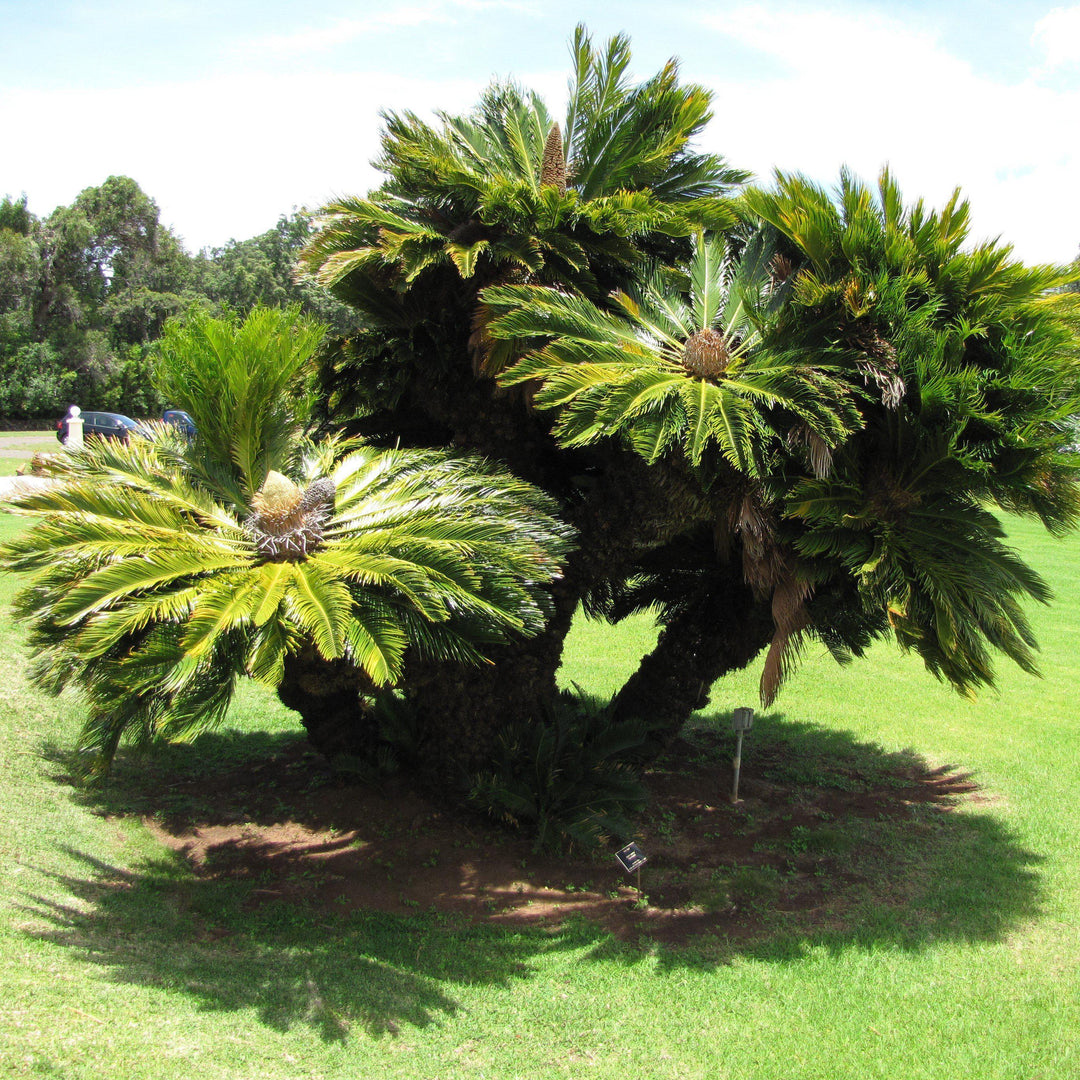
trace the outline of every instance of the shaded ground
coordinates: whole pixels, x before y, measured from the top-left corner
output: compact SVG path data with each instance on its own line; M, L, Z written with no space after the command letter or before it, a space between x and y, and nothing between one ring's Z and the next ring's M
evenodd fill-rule
M393 914L454 913L456 922L555 927L578 915L625 939L647 938L675 945L706 935L735 943L791 934L856 933L871 911L915 918L948 867L955 864L970 880L974 859L990 858L1012 875L1028 903L1032 898L1025 860L988 850L1008 842L990 816L955 814L958 808L988 799L967 774L948 765L934 767L912 753L892 754L813 727L781 724L747 743L738 805L731 805L730 736L701 730L680 741L647 778L652 797L637 839L649 860L641 875L641 893L608 853L551 856L534 853L528 842L477 817L450 813L389 780L377 788L341 784L301 740L278 740L265 757L242 754L247 760L177 776L175 767L122 769L117 787L100 809L142 813L163 842L182 855L201 879L247 885L246 909L283 903L338 915L369 910ZM1016 913L998 899L984 911L986 934Z

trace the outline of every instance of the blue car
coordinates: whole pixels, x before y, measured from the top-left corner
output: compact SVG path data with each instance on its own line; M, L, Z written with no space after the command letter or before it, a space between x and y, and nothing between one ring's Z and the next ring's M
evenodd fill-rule
M183 410L176 409L164 410L162 418L163 422L174 425L184 433L189 440L194 438L196 434L196 427L190 415Z

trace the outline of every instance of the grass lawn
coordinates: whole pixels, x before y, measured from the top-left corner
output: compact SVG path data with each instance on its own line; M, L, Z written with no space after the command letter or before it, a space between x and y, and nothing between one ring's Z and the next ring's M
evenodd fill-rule
M18 468L29 464L31 458L35 452L55 452L61 448L57 441L55 431L41 430L41 431L0 432L0 476L15 476Z
M809 787L820 783L830 757L867 744L971 772L980 789L931 821L912 807L912 828L926 837L920 852L865 833L866 846L843 844L845 821L815 837L792 832L791 850L832 835L838 844L837 873L858 874L867 859L891 861L905 876L904 902L867 904L840 924L796 922L761 894L759 932L744 941L707 937L681 949L614 937L583 920L547 927L472 925L435 912L400 916L282 901L254 903L267 881L197 875L183 856L162 846L141 819L83 798L65 782L62 753L79 728L78 703L47 698L26 686L19 632L5 613L15 582L0 577L0 648L9 661L0 701L0 1076L87 1078L471 1078L598 1077L809 1080L949 1078L1063 1080L1080 1075L1080 731L1074 684L1080 630L1080 540L1053 540L1031 525L1015 523L1013 540L1057 590L1055 606L1034 611L1045 677L1038 681L1003 667L1000 691L967 702L933 681L916 661L885 645L846 670L814 654L746 740L744 777L775 759ZM650 626L642 621L616 630L580 624L571 639L564 675L594 693L609 693L650 641ZM289 716L263 694L245 692L229 721L270 752L295 730ZM731 706L756 702L755 670L714 688L715 711L697 718L702 727L720 723ZM20 524L0 516L0 537ZM177 752L199 762L201 744Z

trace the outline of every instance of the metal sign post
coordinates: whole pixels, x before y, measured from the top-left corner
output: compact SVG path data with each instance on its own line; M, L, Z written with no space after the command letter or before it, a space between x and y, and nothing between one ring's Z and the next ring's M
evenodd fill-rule
M636 872L636 890L640 900L641 894L641 868L648 860L642 851L636 843L630 843L615 853L615 857L626 873Z
M732 719L732 730L736 733L737 739L735 756L733 762L734 779L731 800L732 804L736 804L740 801L738 797L743 738L744 733L752 729L754 717L754 709L746 707L735 708Z

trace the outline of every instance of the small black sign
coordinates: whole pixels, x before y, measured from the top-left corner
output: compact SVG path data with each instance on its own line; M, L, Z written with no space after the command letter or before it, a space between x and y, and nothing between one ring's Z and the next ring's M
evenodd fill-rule
M629 873L638 869L647 862L647 858L636 843L630 843L615 853L615 857L625 871Z

